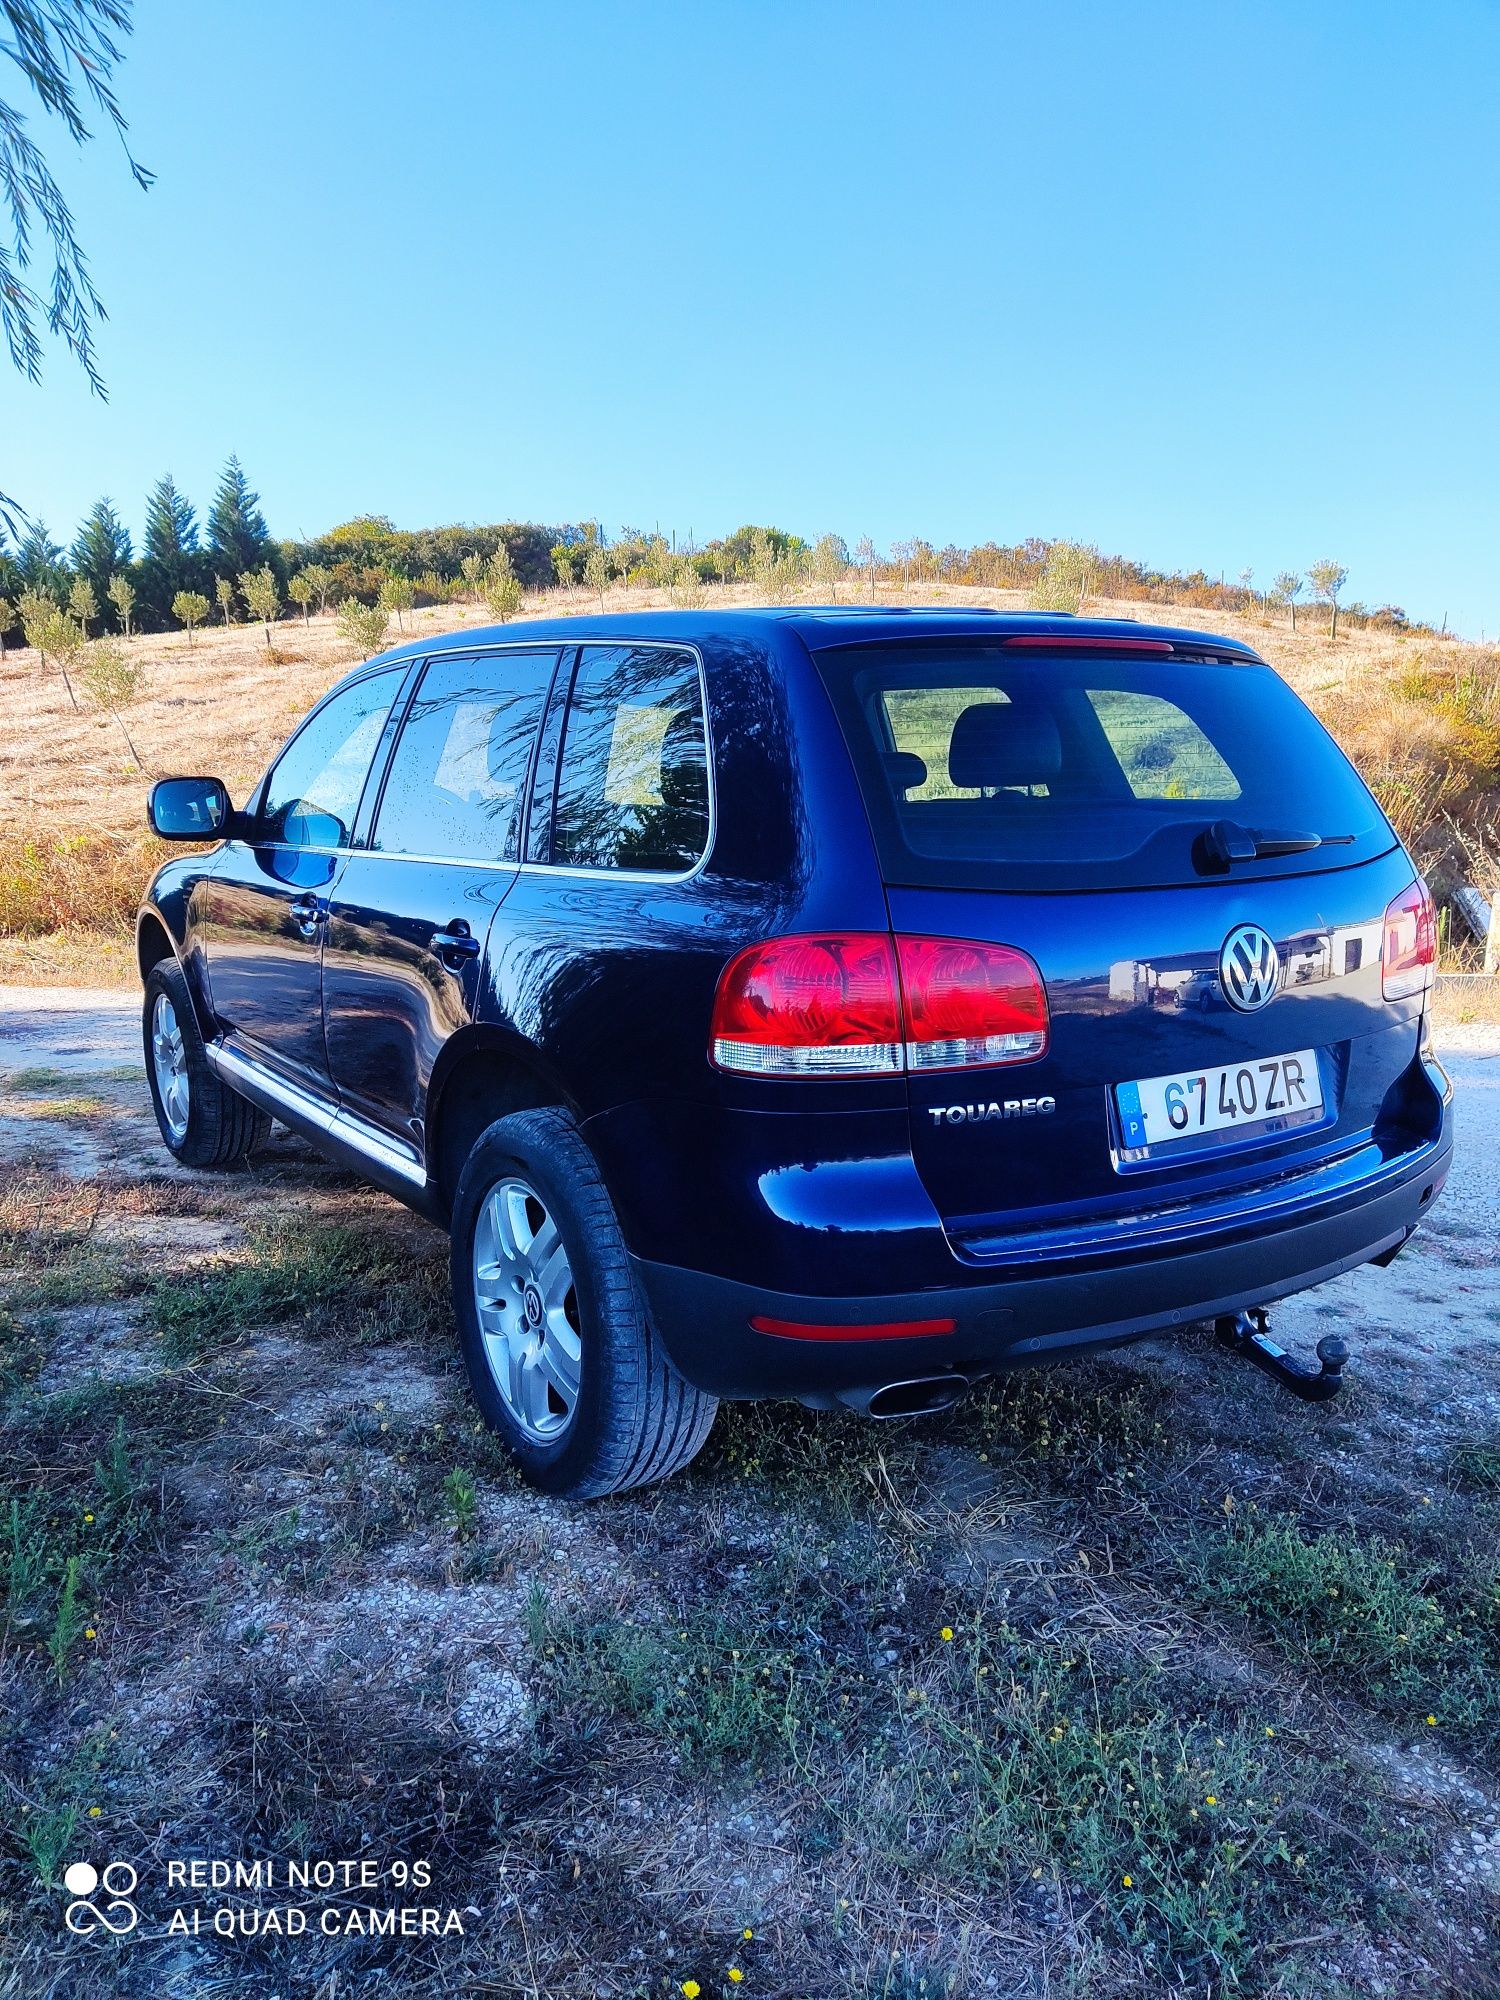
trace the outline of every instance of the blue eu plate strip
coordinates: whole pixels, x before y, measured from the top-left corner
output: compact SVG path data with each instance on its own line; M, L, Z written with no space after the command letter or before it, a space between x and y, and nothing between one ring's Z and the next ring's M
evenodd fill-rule
M1145 1123L1142 1115L1139 1090L1135 1081L1116 1085L1116 1099L1121 1122L1123 1146L1131 1150L1147 1144Z

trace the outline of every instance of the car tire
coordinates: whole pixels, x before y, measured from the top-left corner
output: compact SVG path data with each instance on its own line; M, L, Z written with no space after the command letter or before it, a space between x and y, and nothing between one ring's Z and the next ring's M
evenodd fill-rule
M528 1482L542 1491L573 1499L594 1498L664 1479L687 1464L707 1440L718 1401L690 1385L672 1365L651 1322L595 1158L568 1113L540 1107L504 1116L481 1133L461 1173L451 1219L453 1291L460 1343L474 1397L486 1421L510 1445Z
M186 979L176 961L164 960L152 966L146 977L143 1016L143 1037L148 1085L162 1141L178 1161L195 1168L222 1168L243 1162L269 1136L270 1117L222 1082L209 1064Z

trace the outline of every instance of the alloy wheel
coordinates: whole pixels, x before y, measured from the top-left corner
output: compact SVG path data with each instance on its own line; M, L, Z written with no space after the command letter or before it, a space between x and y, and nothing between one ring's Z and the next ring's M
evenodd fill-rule
M480 1207L474 1238L473 1273L475 1306L488 1367L508 1413L528 1440L552 1443L568 1429L576 1407L580 1386L581 1344L576 1286L557 1223L534 1188L520 1178L506 1177L489 1190Z
M181 1144L187 1134L190 1105L190 1088L184 1039L172 1002L166 993L158 993L153 1007L151 1026L151 1053L157 1093L173 1144Z

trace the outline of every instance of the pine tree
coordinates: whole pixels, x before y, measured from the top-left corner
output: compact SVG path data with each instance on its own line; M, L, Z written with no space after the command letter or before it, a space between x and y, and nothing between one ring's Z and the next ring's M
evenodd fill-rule
M237 576L262 567L270 551L270 539L258 496L249 486L238 458L232 455L227 463L207 519L208 547L216 568Z
M112 502L107 497L99 500L81 525L71 552L71 559L75 572L91 584L96 599L102 602L106 597L111 576L128 565L132 557L131 537L118 516Z
M33 592L44 592L60 602L68 595L68 586L61 547L52 540L43 522L36 520L30 523L28 533L18 547L15 562L25 587Z
M194 508L169 474L162 477L147 495L141 581L143 596L158 616L165 616L176 593L202 583L204 566L199 551L199 531Z

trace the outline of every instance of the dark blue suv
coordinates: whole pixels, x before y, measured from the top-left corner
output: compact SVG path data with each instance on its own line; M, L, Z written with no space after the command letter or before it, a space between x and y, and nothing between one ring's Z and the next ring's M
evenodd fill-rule
M1424 1028L1435 948L1432 901L1370 793L1309 711L1249 648L1195 632L1055 617L834 609L573 618L416 641L359 667L319 702L239 811L216 779L163 780L149 810L163 837L218 844L162 868L139 917L148 1073L164 1142L185 1163L221 1167L248 1155L273 1118L450 1228L457 1321L476 1400L539 1487L582 1497L667 1475L700 1448L720 1398L786 1396L889 1415L939 1407L996 1369L1247 1310L1399 1250L1440 1189L1450 1161L1449 1090Z

